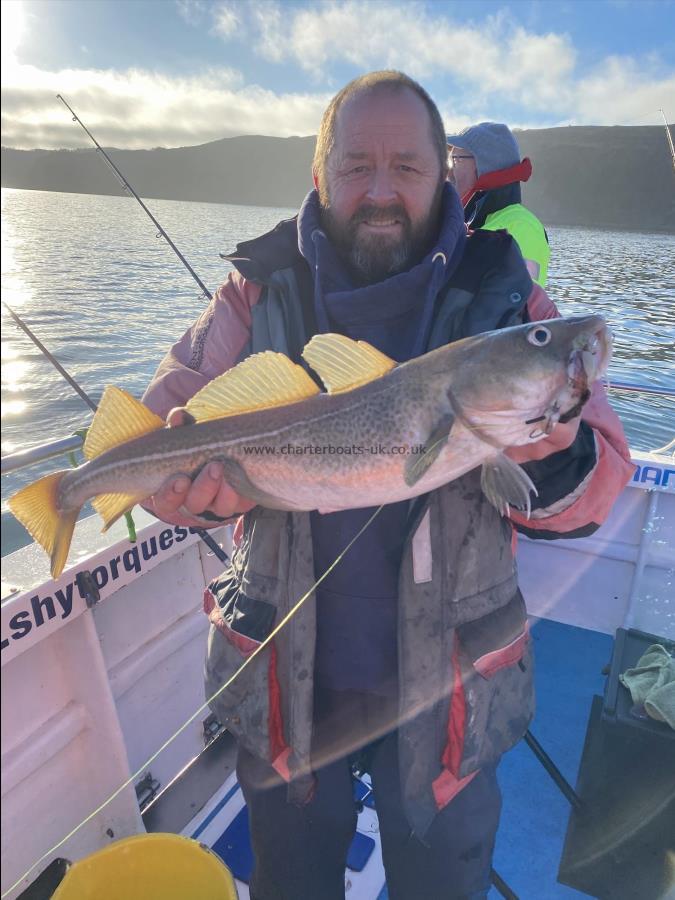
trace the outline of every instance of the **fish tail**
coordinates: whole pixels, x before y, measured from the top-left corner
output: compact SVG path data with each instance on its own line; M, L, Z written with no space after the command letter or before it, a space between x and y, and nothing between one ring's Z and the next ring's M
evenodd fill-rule
M56 579L61 573L65 565L75 525L80 509L60 510L57 503L59 486L63 477L69 470L63 470L48 475L21 489L8 500L8 506L12 513L49 555L51 560L51 576Z

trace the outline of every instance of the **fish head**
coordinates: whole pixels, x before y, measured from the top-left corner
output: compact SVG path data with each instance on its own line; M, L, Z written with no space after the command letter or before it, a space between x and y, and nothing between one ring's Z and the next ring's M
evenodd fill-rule
M603 316L591 315L546 320L487 333L467 342L468 351L451 386L451 397L466 422L475 427L492 443L504 447L533 442L549 434L558 422L566 422L578 415L590 396L592 384L605 372L611 355L611 335Z

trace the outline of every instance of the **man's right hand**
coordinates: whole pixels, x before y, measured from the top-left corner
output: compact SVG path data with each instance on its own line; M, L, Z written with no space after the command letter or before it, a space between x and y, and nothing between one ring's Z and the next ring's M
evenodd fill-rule
M217 462L209 462L192 482L188 474L178 473L170 477L154 495L146 500L143 505L156 516L167 523L188 527L211 528L218 527L223 523L199 516L206 511L222 520L230 519L254 507L255 503L234 491L225 480L222 465ZM169 427L188 427L193 421L187 412L181 408L177 408L168 413L167 422Z

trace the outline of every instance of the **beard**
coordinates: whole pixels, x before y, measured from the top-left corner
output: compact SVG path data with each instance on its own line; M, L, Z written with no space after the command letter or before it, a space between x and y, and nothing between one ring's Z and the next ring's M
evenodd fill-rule
M357 283L361 285L373 284L409 269L423 258L437 235L443 187L441 183L434 197L431 209L425 219L413 224L405 208L400 203L382 207L366 203L358 208L347 222L337 221L329 205L323 207L322 216L325 229L342 260ZM360 231L359 226L364 222L376 223L390 222L393 218L401 223L401 233L398 237Z

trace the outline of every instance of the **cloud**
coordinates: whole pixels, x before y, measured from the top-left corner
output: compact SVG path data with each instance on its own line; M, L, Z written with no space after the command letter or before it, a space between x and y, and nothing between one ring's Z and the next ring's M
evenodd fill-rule
M196 27L203 23L208 16L209 12L206 3L202 0L175 0L175 6L180 16L191 26Z
M386 67L399 68L422 81L438 102L450 131L483 119L505 119L515 127L567 124L639 124L659 121L658 112L675 94L675 69L655 55L646 58L610 56L582 70L573 41L568 34L536 31L518 22L508 10L473 22L453 21L452 8L414 0L404 4L393 0L350 0L301 6L266 0L207 2L200 0L175 0L175 8L183 20L231 45L235 39L248 49L250 59L263 59L270 65L293 69L308 76L311 84L305 92L285 93L253 83L234 68L205 68L192 76L171 75L141 68L122 71L91 68L50 71L18 64L15 51L26 22L20 3L3 2L2 117L3 143L17 147L82 147L87 140L54 97L60 91L103 144L129 148L193 145L231 135L256 133L280 136L316 133L324 107L345 76L344 69L363 71Z
M253 133L285 136L315 133L329 97L324 94L280 94L255 86L243 86L240 73L230 69L212 69L195 77L175 78L143 70L114 71L98 70L64 70L54 73L23 65L13 70L13 78L3 86L2 124L3 144L14 147L71 148L89 145L87 139L55 97L58 89L102 145L133 149L150 147L195 145L228 136Z
M573 107L575 111L575 120L597 124L651 124L658 119L659 109L671 109L675 92L675 73L664 74L657 60L639 62L631 58L613 56L606 59L576 85Z
M241 24L239 15L233 3L221 3L213 11L214 25L213 32L222 38L229 38L237 32Z
M273 63L295 63L318 83L330 82L332 69L346 63L359 69L398 68L423 81L446 79L446 96L435 97L448 112L451 124L475 120L477 110L520 107L523 119L547 116L550 124L557 122L631 124L650 120L643 111L664 105L666 96L672 96L673 72L658 66L658 61L632 58L606 58L589 74L579 72L578 54L569 34L541 33L526 29L506 10L477 22L459 23L435 6L415 0L404 4L385 0L350 0L303 7L282 6L272 0L256 0L239 8L246 10L252 48L259 56Z
M400 68L420 80L449 74L460 84L474 86L482 93L513 96L514 92L525 94L532 105L545 106L574 68L576 53L568 37L554 34L533 34L520 27L505 13L487 17L480 25L455 23L446 15L433 15L434 8L413 0L407 4L353 0L344 3L330 2L307 8L289 8L264 0L249 6L254 48L260 56L275 62L292 61L320 81L329 65L347 62L362 69L383 68Z

